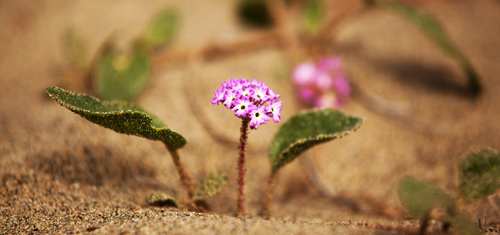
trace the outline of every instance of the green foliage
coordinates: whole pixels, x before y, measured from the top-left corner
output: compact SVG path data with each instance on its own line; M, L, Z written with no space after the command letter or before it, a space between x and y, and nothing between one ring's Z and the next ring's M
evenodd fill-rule
M178 208L179 206L176 200L173 198L162 192L154 192L149 196L148 201L148 202L150 205L162 207L173 207Z
M155 117L142 109L126 102L110 101L102 101L88 95L73 93L57 87L50 87L46 90L50 97L55 101L64 107L92 122L120 133L138 136L153 140L158 140L163 142L169 147L174 150L182 147L186 144L186 140L178 133L168 128L160 121Z
M459 213L458 213L452 217L452 223L458 235L478 235L482 234L479 230L476 224L473 223L467 218L463 215Z
M427 215L434 208L438 208L438 207L447 209L449 211L454 211L455 205L455 200L450 196L439 189L433 186L417 180L411 177L404 177L400 182L398 188L398 192L400 200L403 205L408 211L411 215L419 217L423 217Z
M459 163L459 190L462 197L467 201L469 201L490 195L497 191L500 187L500 153L497 151L489 149L485 149L470 154Z
M160 47L170 42L175 34L178 24L178 17L179 19L178 13L174 10L169 9L162 12L155 17L151 24L148 28L144 36L144 42L155 47Z
M210 174L205 178L205 179L195 190L193 198L195 200L201 200L215 196L215 195L221 191L223 186L227 184L227 176L225 173L221 172L214 172Z
M272 26L273 22L268 8L264 0L247 0L242 2L240 6L239 5L238 15L243 23L253 26L257 27L261 27L263 28Z
M401 3L394 1L376 0L364 1L368 4L376 4L393 11L407 18L412 22L419 26L440 48L453 57L460 63L469 80L469 86L472 92L476 95L481 93L482 87L479 76L468 59L453 43L446 34L439 22L432 17L428 15L421 13L414 9Z
M456 202L453 197L445 193L438 188L432 185L419 181L414 178L406 176L400 182L398 188L398 192L400 200L404 206L412 216L421 217L419 218L429 219L430 212L435 208L444 208L447 212L450 219L451 217L451 223L457 233L461 235L480 234L475 224L474 224L462 214L457 211L456 206Z
M310 0L306 6L304 14L304 25L305 29L308 34L313 36L316 35L321 25L321 21L323 17L323 8L321 0Z
M269 151L270 160L274 172L293 160L306 150L318 144L326 142L334 139L339 138L352 132L359 128L364 121L362 118L349 116L338 110L331 109L317 110L302 112L292 117L286 122L282 126L274 138Z
M76 31L72 29L67 29L63 37L63 41L64 49L66 55L72 65L79 70L84 71L88 69L89 64L86 46L82 37L76 33Z
M145 86L150 72L150 64L148 56L142 49L137 48L130 54L119 53L110 45L106 45L99 59L95 72L98 82L98 91L99 97L105 100L131 100L141 92Z

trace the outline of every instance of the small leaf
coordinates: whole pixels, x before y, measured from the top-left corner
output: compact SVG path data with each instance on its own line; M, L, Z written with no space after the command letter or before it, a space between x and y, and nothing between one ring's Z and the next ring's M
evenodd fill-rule
M66 55L74 67L81 71L84 71L88 69L89 64L86 46L82 37L76 33L75 29L67 29L63 37L64 50Z
M292 117L283 125L275 136L269 150L270 161L274 171L275 171L293 160L306 150L318 144L342 137L358 129L364 121L362 118L349 116L338 110L328 109L318 110L302 112Z
M482 234L475 223L473 223L463 215L459 213L457 213L452 219L452 224L454 227L457 234L462 235L478 235Z
M194 193L193 199L196 200L201 200L215 196L215 195L221 191L223 186L227 184L227 176L225 173L221 172L214 172L210 174L205 178L205 179L196 189Z
M459 188L461 196L467 201L470 201L490 195L496 192L500 187L500 153L497 151L489 149L484 149L470 154L460 162L459 169Z
M321 0L310 0L307 5L305 9L304 16L304 25L305 29L309 35L316 35L320 27L322 18L323 18L323 8Z
M378 4L403 16L419 26L439 47L459 62L467 76L469 81L469 87L474 94L477 95L481 93L482 87L479 76L468 59L461 52L458 47L456 47L446 34L439 22L429 15L423 14L408 6L395 1L375 0L370 1L364 1L366 2Z
M240 3L238 14L242 22L249 25L262 28L269 27L273 25L273 21L269 12L267 4L262 0L246 0Z
M455 201L453 198L436 187L417 180L411 177L404 177L400 182L398 188L398 192L400 200L403 205L408 211L411 215L419 217L423 217L427 215L433 209L439 207L445 208L449 211L453 211L455 207Z
M148 201L148 203L151 205L161 207L173 207L178 208L179 206L176 200L173 198L162 192L154 192L149 196Z
M166 10L162 12L156 16L147 30L144 38L144 42L149 44L155 47L160 47L170 42L172 39L176 30L178 22L178 14L176 11L169 9L171 10Z
M134 52L130 54L118 53L111 46L107 46L102 53L95 71L98 81L98 91L99 97L105 100L130 100L137 96L142 91L146 84L150 71L150 62L147 54L139 48L135 48Z
M186 144L186 140L178 133L168 128L160 121L155 117L142 109L126 102L108 101L101 101L91 96L70 92L58 87L48 87L47 92L51 97L55 101L64 107L92 122L120 133L139 136L152 140L158 140L163 142L172 149L177 149L182 147Z

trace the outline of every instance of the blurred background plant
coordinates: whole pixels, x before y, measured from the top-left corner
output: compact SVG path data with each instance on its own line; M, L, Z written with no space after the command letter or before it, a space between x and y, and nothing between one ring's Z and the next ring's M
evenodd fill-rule
M151 57L166 47L174 38L179 19L178 13L172 9L167 9L162 11L153 18L142 34L137 37L128 51L120 51L115 47L117 34L112 35L102 44L100 48L93 56L89 56L85 40L75 29L68 29L63 38L63 44L65 53L70 65L70 67L63 77L60 86L70 89L89 93L105 100L123 100L128 101L132 100L143 91L148 81L152 67Z
M481 150L469 153L459 162L459 175L458 179L459 185L459 195L453 196L444 192L430 183L424 182L408 176L402 178L399 183L398 188L399 199L405 209L411 217L422 219L420 231L420 234L424 234L430 220L435 219L439 220L444 223L443 228L453 226L455 230L458 234L480 234L479 229L486 233L487 218L489 213L500 213L500 211L495 200L498 196L497 193L500 188L499 173L500 175L500 153L492 149L481 149ZM463 214L464 210L463 205L466 203L473 204L477 204L481 201L485 201L487 206L476 206L475 211L478 223L478 227L474 224Z
M317 60L322 57L335 55L334 46L338 26L345 18L357 16L375 7L382 8L407 19L417 27L444 52L456 60L462 68L468 80L468 90L474 98L482 93L482 85L479 76L468 59L447 35L439 22L435 18L399 1L389 0L369 0L351 1L341 8L341 12L334 12L338 8L327 1L316 0L267 1L263 0L245 0L240 4L239 15L242 22L250 26L265 29L273 25L280 33L280 40L288 53L291 65L295 66L304 61Z

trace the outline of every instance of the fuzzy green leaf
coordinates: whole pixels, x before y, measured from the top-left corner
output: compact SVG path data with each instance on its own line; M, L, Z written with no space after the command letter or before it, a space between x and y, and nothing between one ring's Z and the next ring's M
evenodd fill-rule
M489 149L485 149L470 154L460 162L459 169L459 187L460 193L463 199L470 201L490 195L496 192L500 187L500 152Z
M449 195L445 193L436 187L417 180L411 177L404 177L400 182L398 188L398 192L400 200L403 205L408 211L411 215L419 217L423 217L427 214L434 208L440 207L448 210L449 211L453 211L455 206L455 200Z
M478 235L482 234L475 223L473 223L467 218L463 215L459 213L458 213L452 217L452 224L455 229L456 233L460 235Z
M118 53L112 46L108 45L103 51L96 67L95 75L97 76L98 82L98 91L99 97L105 100L130 100L137 96L144 88L147 82L150 71L150 63L148 55L142 50L137 47L131 54Z
M173 207L177 208L180 206L179 205L175 199L164 193L160 192L154 192L149 196L148 201L148 202L150 205L162 207Z
M275 171L293 160L306 150L318 144L342 137L358 129L365 119L357 117L349 116L338 110L330 109L317 110L302 112L292 117L286 122L282 126L274 138L269 151L270 160L273 170Z
M323 17L323 9L321 0L310 0L306 6L304 14L304 25L306 32L310 35L315 35L318 31L321 25L321 21Z
M91 96L70 92L58 87L50 87L46 90L50 97L55 101L64 107L92 122L120 133L138 136L153 140L158 140L163 142L169 147L174 150L182 147L186 144L186 140L178 133L168 128L160 121L155 117L142 109L126 102L112 101L101 101Z
M201 200L215 196L215 195L221 191L223 186L227 184L227 176L225 173L221 172L214 172L210 174L209 174L201 184L196 187L193 198L195 200Z
M161 13L157 15L147 30L143 41L155 47L159 47L164 45L171 41L175 33L177 27L178 21L178 13L173 10L166 10Z
M368 3L374 3L393 11L407 18L412 22L419 26L438 46L448 54L453 57L459 62L467 76L469 81L469 87L474 94L477 95L481 93L482 87L479 76L466 56L454 44L449 38L441 26L439 22L432 17L428 15L421 13L410 7L401 3L394 1L377 0L367 1Z
M88 69L89 64L86 46L82 37L76 33L76 31L72 29L67 29L63 37L64 50L66 55L70 61L73 66L78 69L84 71Z

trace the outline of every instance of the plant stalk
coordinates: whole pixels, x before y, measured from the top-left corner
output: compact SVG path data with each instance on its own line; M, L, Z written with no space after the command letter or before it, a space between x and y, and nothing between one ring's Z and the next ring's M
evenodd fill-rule
M181 180L181 181L186 188L187 189L189 198L193 198L192 197L194 193L194 186L192 183L191 179L188 174L185 167L184 166L180 160L177 150L175 149L170 148L167 144L165 144L171 156L178 174Z
M238 171L238 195L237 200L238 212L238 216L242 216L245 214L245 210L244 189L245 163L246 146L246 142L248 137L248 128L250 120L251 119L245 118L243 118L242 123L242 125L240 129L240 144L239 148Z
M425 235L427 230L427 228L429 224L430 216L430 212L426 213L422 220L422 222L418 232L418 235Z
M270 207L272 199L273 193L273 191L275 184L277 172L278 171L273 169L269 178L268 183L268 188L266 193L266 197L262 208L262 213L264 218L266 219L270 219Z

